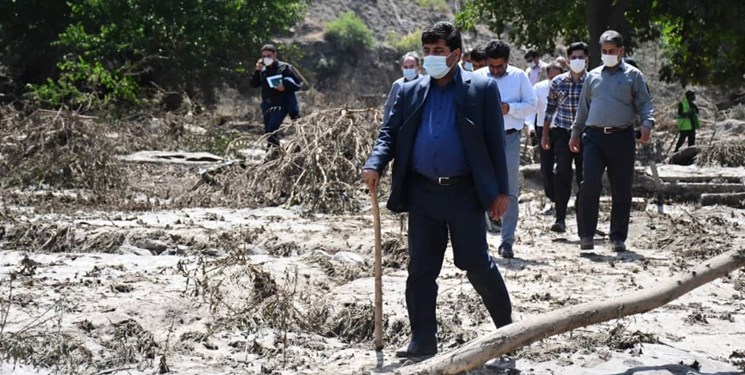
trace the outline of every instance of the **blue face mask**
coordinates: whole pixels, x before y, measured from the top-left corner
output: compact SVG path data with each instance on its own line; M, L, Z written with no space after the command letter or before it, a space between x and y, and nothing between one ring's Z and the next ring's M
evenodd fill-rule
M446 56L439 56L429 55L424 57L423 66L425 70L431 77L435 79L439 79L447 75L451 68L447 64L447 58L451 56L453 52Z
M412 80L416 78L417 76L417 70L415 69L408 69L404 68L403 70L402 68L403 73L403 77L407 80Z
M466 62L463 64L463 68L468 71L474 71L472 62Z

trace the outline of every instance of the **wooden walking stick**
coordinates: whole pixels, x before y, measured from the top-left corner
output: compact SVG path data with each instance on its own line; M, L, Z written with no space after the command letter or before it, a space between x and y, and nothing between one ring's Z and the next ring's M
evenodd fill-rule
M377 187L373 187L370 191L374 219L375 257L374 269L375 289L374 345L375 351L381 351L384 347L383 343L382 328L382 256L380 213L377 196Z

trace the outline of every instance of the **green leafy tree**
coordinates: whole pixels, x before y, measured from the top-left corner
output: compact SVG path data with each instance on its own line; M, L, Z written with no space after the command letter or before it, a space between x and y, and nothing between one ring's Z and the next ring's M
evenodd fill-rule
M556 40L569 43L579 40L587 41L591 49L591 65L598 66L600 59L598 40L603 31L610 29L618 30L625 37L627 54L631 52L639 43L661 38L667 60L660 73L661 78L670 81L678 81L685 85L692 83L730 85L741 85L744 80L742 73L745 66L745 24L741 19L745 11L745 2L737 0L708 1L704 0L521 0L464 0L465 4L455 18L460 27L471 30L478 22L484 22L497 33L508 32L511 40L518 44L535 47L545 52L553 51Z
M168 91L186 92L192 96L199 96L208 103L213 99L214 89L225 82L235 80L239 75L251 71L258 55L259 47L274 35L284 33L303 16L308 0L72 0L65 2L31 1L38 4L65 3L65 16L60 22L65 24L55 42L32 46L27 43L16 44L16 48L62 51L65 57L54 60L62 71L60 77L52 77L58 87L76 88L81 92L94 92L96 97L129 100L132 92L140 88L160 87ZM53 91L57 87L48 84L34 87L38 90ZM8 19L1 19L0 28L4 37ZM44 9L37 9L42 16L58 17ZM46 81L47 77L34 77L24 82ZM34 15L30 11L22 13L31 19ZM92 81L86 78L91 75L98 77ZM34 35L34 30L26 30L27 34ZM24 1L9 1L13 4Z
M339 50L350 53L354 56L358 56L365 51L371 48L374 44L373 34L361 18L353 12L346 12L333 21L326 25L325 38Z

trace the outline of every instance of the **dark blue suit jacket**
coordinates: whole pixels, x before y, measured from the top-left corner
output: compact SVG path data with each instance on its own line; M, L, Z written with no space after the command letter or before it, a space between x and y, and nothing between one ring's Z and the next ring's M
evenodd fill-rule
M490 78L474 75L457 67L461 71L455 75L457 122L479 197L484 209L488 210L494 199L500 194L509 194L505 152L504 125L501 109L501 100L496 81ZM398 94L388 120L384 122L372 152L364 167L382 172L386 165L393 159L394 163L392 170L392 187L387 207L394 212L408 212L407 194L409 181L412 176L411 167L412 150L421 119L422 110L431 84L435 84L428 75L417 80L406 82Z

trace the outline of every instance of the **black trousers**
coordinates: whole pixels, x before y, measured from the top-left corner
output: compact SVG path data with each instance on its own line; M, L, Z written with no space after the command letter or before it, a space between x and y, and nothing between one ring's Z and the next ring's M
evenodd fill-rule
M564 221L566 217L568 202L570 198L572 189L572 180L573 174L576 179L577 186L580 187L582 180L582 162L583 158L581 153L572 153L568 146L571 134L569 129L557 128L552 128L550 131L550 144L553 151L556 167L553 180L554 184L554 193L556 209L556 217L557 221ZM576 173L573 172L572 163L575 167Z
M580 188L578 200L579 225L578 230L580 238L593 237L597 226L598 219L599 199L602 187L602 176L607 167L612 200L610 231L610 240L624 241L627 239L631 205L635 155L635 136L632 128L618 133L606 134L601 130L588 127L582 135L583 169L583 178Z
M540 140L542 137L543 131L543 127L536 126L536 138L538 138L538 142L540 163L540 171L545 195L551 202L555 202L554 173L554 167L555 163L553 146L548 150L544 150L540 145Z
M688 140L688 147L694 146L695 142L696 133L695 135L695 129L690 129L692 130L683 131L679 131L679 138L676 145L675 152L677 152L684 143L687 138Z
M438 286L436 281L441 269L449 236L452 244L455 266L466 272L466 276L482 299L495 325L500 327L511 323L511 302L506 286L496 264L488 251L484 214L484 208L480 205L474 183L469 181L449 186L442 186L418 176L410 176L409 205L409 252L408 275L406 286L406 300L412 333L412 340L424 345L436 342L437 323L435 310Z

